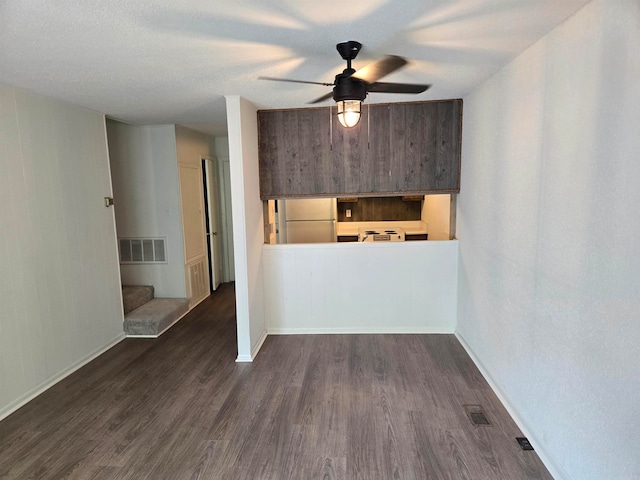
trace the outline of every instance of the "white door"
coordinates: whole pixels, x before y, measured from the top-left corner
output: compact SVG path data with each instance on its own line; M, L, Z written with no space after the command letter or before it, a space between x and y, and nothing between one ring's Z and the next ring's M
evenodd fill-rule
M202 174L198 165L179 164L179 171L184 244L185 248L185 261L187 289L187 296L190 301L190 307L194 306L210 294L208 269L207 246L205 231L205 219L204 215L205 205L203 200L204 194Z
M214 161L210 159L204 159L203 162L206 182L207 220L207 235L209 251L211 275L211 289L215 291L222 281L221 229L220 222L219 190L217 167Z

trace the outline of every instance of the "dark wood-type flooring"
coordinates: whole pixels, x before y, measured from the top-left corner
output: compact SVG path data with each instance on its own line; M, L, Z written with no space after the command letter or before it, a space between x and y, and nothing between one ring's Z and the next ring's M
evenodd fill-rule
M349 335L269 336L253 364L235 364L236 350L234 294L232 285L225 285L159 339L126 339L0 422L0 479L148 479L152 480L239 479L364 479L467 479L478 480L551 479L535 452L521 451L514 438L521 434L453 335ZM482 404L494 426L473 427L465 413L463 404Z

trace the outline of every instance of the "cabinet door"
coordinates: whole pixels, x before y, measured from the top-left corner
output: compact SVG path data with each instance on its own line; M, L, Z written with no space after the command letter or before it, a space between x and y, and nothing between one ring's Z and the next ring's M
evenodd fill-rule
M324 109L303 109L262 111L258 113L260 178L261 196L264 200L290 196L300 196L327 193L332 187L332 181L328 173L331 169L329 135L330 123L329 108Z
M459 193L460 189L460 162L461 154L462 102L460 99L437 103L437 132L435 180L434 190L445 193Z
M371 104L366 107L368 114L369 126L368 159L367 157L368 170L368 174L370 178L370 192L396 192L396 186L392 185L391 150L391 134L390 130L391 120L391 106L388 104Z
M352 128L345 128L339 122L336 108L332 106L332 132L331 151L332 165L331 180L333 184L333 188L331 192L336 194L350 192L357 194L365 192L371 192L371 181L367 159L368 153L367 109L363 108L360 122Z
M368 129L368 147L364 164L360 164L362 174L365 178L358 193L376 193L459 192L460 147L459 149L461 100L452 100L439 102L419 102L369 105L365 110L370 113Z
M297 119L299 123L298 136L298 156L293 167L299 175L297 183L294 187L295 194L323 194L333 191L334 182L329 173L332 166L329 143L331 114L329 106L324 108L302 109L298 111Z
M447 101L397 104L391 104L390 120L391 170L392 175L390 188L397 192L430 192L453 193L459 192L460 162L461 104L460 99Z
M436 156L438 103L434 102L427 103L415 103L393 104L391 108L391 126L390 130L392 187L395 192L413 192L434 190L436 186Z

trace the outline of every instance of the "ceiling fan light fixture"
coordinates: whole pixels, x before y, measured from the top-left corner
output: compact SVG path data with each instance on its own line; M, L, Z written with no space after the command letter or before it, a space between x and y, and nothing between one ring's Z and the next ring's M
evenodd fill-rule
M338 119L342 126L349 128L356 126L359 122L361 117L361 108L362 100L341 100L337 102Z
M347 61L347 67L340 73L336 75L333 83L329 83L269 77L259 77L260 79L309 84L315 84L334 87L332 92L319 97L308 103L313 104L323 102L331 97L336 102L339 121L344 128L352 128L359 123L361 116L361 106L369 92L419 94L430 88L431 84L412 84L379 82L381 78L388 75L405 66L408 62L405 58L395 55L387 55L369 64L357 71L352 66L352 62L356 57L362 46L359 42L352 41L338 43L336 47L342 58Z

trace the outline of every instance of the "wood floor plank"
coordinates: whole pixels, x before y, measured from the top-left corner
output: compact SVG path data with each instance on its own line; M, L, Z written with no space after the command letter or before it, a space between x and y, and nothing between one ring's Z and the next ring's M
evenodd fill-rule
M0 480L46 479L111 480L354 480L358 479L431 480L451 479L494 480L532 479L547 480L551 477L534 452L521 451L514 440L521 433L455 337L451 335L315 335L269 336L253 364L237 364L234 286L224 285L157 340L126 339L0 422ZM464 410L465 403L482 405L494 426L473 427Z

